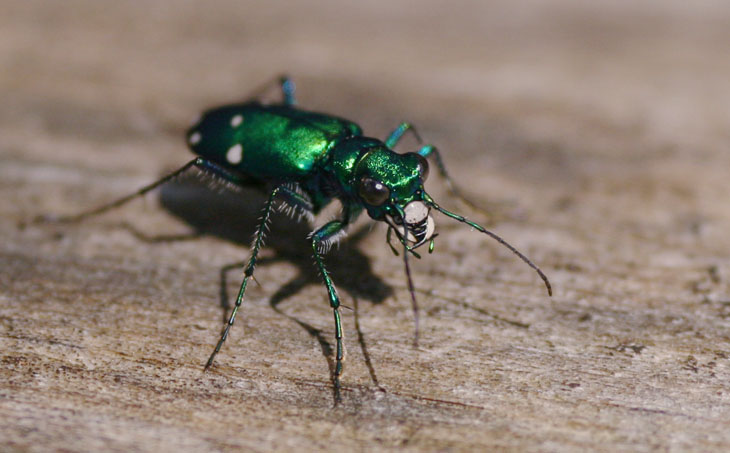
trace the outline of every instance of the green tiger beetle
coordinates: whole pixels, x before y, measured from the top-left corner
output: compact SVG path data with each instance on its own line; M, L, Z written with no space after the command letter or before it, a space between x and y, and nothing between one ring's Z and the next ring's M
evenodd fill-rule
M72 216L40 219L55 222L75 222L117 207L166 183L193 167L238 186L261 189L268 194L262 216L256 228L251 252L233 309L217 343L204 368L209 369L228 336L242 303L249 280L253 277L259 252L271 214L278 199L287 212L312 219L325 206L335 199L342 203L341 216L312 231L308 237L316 265L324 282L334 318L336 348L333 381L336 401L338 401L345 352L338 294L323 261L323 256L331 246L346 234L346 229L364 210L373 220L385 222L388 227L387 242L394 253L399 254L391 242L393 232L403 247L403 259L416 325L416 342L418 337L418 309L408 260L409 254L421 258L416 249L428 243L428 253L434 250L435 223L431 213L435 211L487 235L507 248L538 273L551 296L551 285L545 274L524 255L497 235L474 222L441 207L423 188L429 173L428 158L432 157L450 192L470 206L475 206L461 195L447 172L437 148L432 145L421 145L417 151L400 154L392 150L408 130L422 143L416 130L408 123L400 123L384 141L364 136L361 127L350 121L330 115L308 111L296 107L295 86L287 76L277 80L284 98L279 103L265 104L256 99L207 110L187 131L187 143L197 157L175 171L129 195L95 209Z

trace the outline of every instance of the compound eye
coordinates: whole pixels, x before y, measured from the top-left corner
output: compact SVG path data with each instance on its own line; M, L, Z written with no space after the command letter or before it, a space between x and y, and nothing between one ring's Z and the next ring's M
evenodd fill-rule
M425 157L424 157L419 154L415 153L418 159L418 168L421 178L421 182L425 182L428 177L429 173L429 166L428 162Z
M373 206L380 206L388 200L390 196L390 192L389 188L380 182L371 178L363 177L360 181L358 191L358 193L365 202Z

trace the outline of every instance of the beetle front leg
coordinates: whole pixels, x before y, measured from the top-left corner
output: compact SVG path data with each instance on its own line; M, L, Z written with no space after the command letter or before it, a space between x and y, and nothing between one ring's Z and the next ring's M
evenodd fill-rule
M340 314L339 312L340 302L336 290L328 272L324 264L322 256L329 248L333 242L343 235L348 224L348 220L335 220L326 224L311 234L312 248L316 264L324 281L328 294L330 305L333 311L335 326L335 334L336 346L335 363L333 375L335 398L335 403L339 403L341 399L340 394L340 376L342 375L345 352Z
M392 239L392 234L395 230L389 225L386 237L386 242L395 256L400 256L399 253L393 245L391 241ZM399 241L403 244L410 253L419 259L421 258L420 254L415 251L412 246L410 246L404 241L400 235L396 231L396 236Z
M281 187L276 187L270 193L267 201L265 205L261 220L257 228L252 246L252 253L244 272L244 277L239 290L234 307L218 342L213 352L210 356L204 368L205 371L211 366L216 356L229 334L230 330L233 325L238 311L242 304L248 281L253 276L259 250L261 248L264 236L271 213L273 209L275 198Z

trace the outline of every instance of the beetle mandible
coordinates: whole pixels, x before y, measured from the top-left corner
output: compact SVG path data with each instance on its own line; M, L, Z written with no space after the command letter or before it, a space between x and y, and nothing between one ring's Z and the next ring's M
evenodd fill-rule
M177 170L127 196L95 209L72 216L41 219L56 222L75 222L117 207L158 187L194 167L238 186L264 189L268 195L261 218L256 229L250 255L233 309L217 343L205 366L205 371L210 367L229 334L242 303L249 280L253 277L258 255L271 214L278 199L290 210L312 219L325 206L335 199L342 203L342 211L339 217L314 230L308 237L316 265L323 279L334 318L336 348L333 375L336 398L338 399L345 352L339 298L322 258L330 246L345 235L347 227L364 211L374 220L384 222L388 225L387 241L394 253L398 254L391 242L393 231L403 247L403 259L416 321L416 341L418 333L418 311L408 260L409 254L420 258L416 249L427 243L429 253L434 249L435 223L431 214L435 211L489 236L510 250L537 272L552 296L551 284L545 274L523 254L500 237L480 225L442 207L423 189L429 172L428 158L433 158L451 193L473 206L458 190L447 172L437 148L432 145L421 145L417 151L400 154L392 150L408 130L422 143L416 131L409 123L400 123L384 141L364 136L360 126L350 121L330 115L308 111L296 107L295 86L287 76L278 80L283 98L281 102L267 105L255 100L208 109L188 130L186 136L189 147L198 156Z

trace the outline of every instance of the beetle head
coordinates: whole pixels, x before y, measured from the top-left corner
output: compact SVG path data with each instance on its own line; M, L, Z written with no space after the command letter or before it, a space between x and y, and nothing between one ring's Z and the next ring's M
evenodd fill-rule
M427 242L434 236L435 224L430 212L430 208L423 200L424 189L423 184L428 175L429 169L426 159L417 153L398 154L383 146L369 148L359 160L354 171L354 186L357 195L371 218L386 222L394 229L401 239L405 238L411 248L415 248Z
M490 237L507 248L538 273L545 285L548 295L552 295L552 287L546 275L521 252L494 233L460 215L447 210L438 205L424 190L423 184L428 175L428 164L424 157L417 153L397 154L381 144L373 143L362 151L353 167L352 178L349 182L350 189L360 200L372 219L385 221L396 232L404 247L403 258L407 280L416 319L416 343L418 336L418 316L416 296L410 270L408 257L410 253L417 257L421 257L413 250L429 241L429 253L433 250L435 223L430 213L432 209L450 218ZM450 181L441 165L440 169L445 178ZM397 250L391 246L395 254Z

